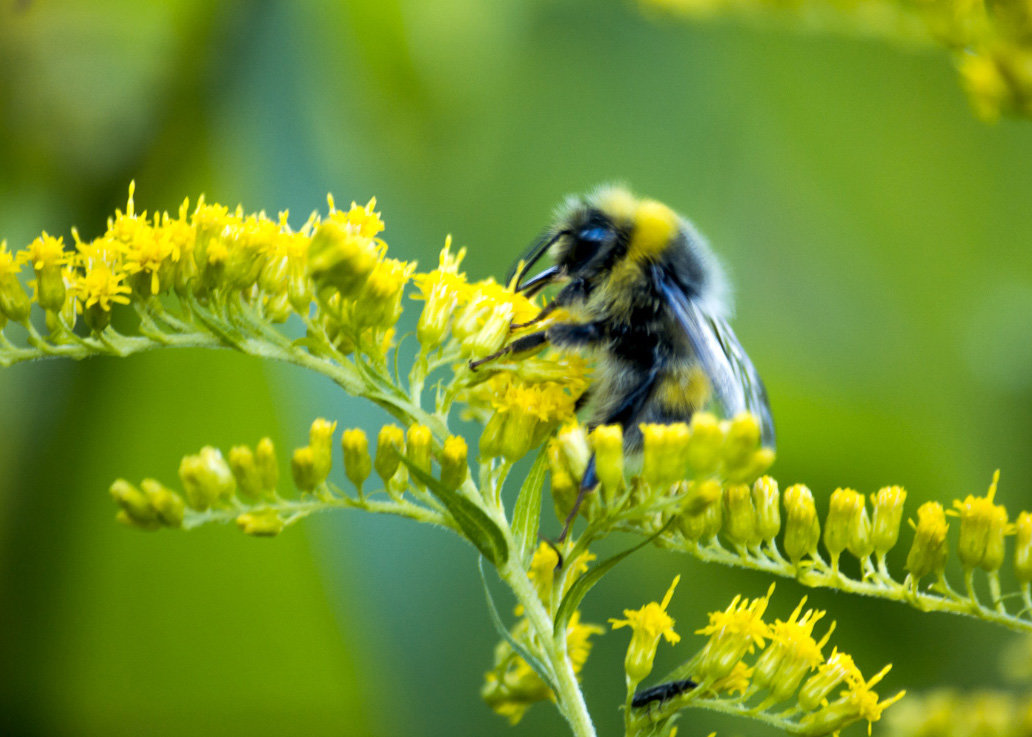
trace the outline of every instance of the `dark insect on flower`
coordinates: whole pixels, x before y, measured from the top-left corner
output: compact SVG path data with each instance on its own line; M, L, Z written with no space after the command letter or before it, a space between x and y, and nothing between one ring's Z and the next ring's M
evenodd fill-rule
M472 364L472 368L502 355L530 351L546 344L586 352L598 361L594 382L578 404L588 404L588 427L618 423L623 429L625 452L632 454L642 449L641 424L687 422L696 411L711 408L727 418L748 411L758 419L764 446L774 449L774 427L764 385L727 321L731 312L723 270L705 242L689 222L658 201L636 198L622 188L608 187L566 203L553 226L531 247L514 273L516 291L532 296L551 283L563 284L557 295L530 322L512 325L514 330L529 327L556 313L562 316L546 328L518 336L499 352ZM564 540L585 493L599 484L593 455L582 479L577 500L559 539ZM528 279L531 269L547 253L554 263Z
M661 684L636 692L631 702L632 708L641 708L653 702L663 702L695 688L697 684L690 679L684 679Z

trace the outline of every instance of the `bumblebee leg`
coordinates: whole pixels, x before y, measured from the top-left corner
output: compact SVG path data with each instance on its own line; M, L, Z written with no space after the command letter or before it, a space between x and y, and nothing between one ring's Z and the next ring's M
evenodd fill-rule
M588 492L593 490L598 486L599 482L597 475L595 454L593 453L590 458L579 487L578 495L570 512L565 520L564 527L556 543L562 543L568 534L585 496Z
M537 315L529 321L522 323L512 323L510 327L514 330L531 326L545 319L559 306L556 301L552 301L543 307Z
M520 337L498 351L486 357L469 363L471 370L476 370L480 365L512 353L520 353L532 350L540 346L549 341L549 335L547 331L540 331Z

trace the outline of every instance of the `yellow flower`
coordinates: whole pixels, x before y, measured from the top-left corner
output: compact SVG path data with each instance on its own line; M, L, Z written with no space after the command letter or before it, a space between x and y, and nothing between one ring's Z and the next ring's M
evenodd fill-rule
M804 597L787 621L777 620L771 627L771 642L756 662L754 680L757 684L770 690L772 698L781 701L789 697L798 687L807 673L823 662L821 650L834 629L834 622L820 642L815 641L812 635L815 624L826 615L824 611L809 609L800 617L806 598Z
M1004 554L1004 537L1014 530L1009 524L1006 508L993 502L999 478L999 469L994 474L989 490L984 497L967 496L962 502L956 499L953 503L954 509L946 513L960 518L960 530L957 548L958 556L966 569L980 566L988 571L996 571L1002 565Z
M948 552L946 544L946 536L948 529L943 508L938 502L927 502L918 507L918 523L910 522L911 526L915 529L914 538L905 566L915 581L933 572L940 573L944 568Z
M731 673L736 663L757 647L762 648L771 635L771 627L762 619L774 590L773 583L765 596L750 600L737 595L724 611L709 613L709 625L695 632L710 637L701 654L698 676L719 680Z
M629 682L636 684L642 681L651 672L656 651L661 637L671 644L676 644L681 638L674 630L675 620L666 612L680 578L679 574L674 578L661 603L651 602L636 610L624 610L625 620L610 619L613 630L627 626L632 627L632 637L625 659L625 669Z

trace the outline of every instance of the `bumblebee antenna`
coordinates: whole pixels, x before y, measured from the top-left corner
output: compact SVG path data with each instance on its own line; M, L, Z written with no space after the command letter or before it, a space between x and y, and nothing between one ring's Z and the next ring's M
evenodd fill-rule
M512 284L515 276L514 288L519 291L521 283L531 269L555 242L565 235L570 234L569 230L564 229L556 232L546 232L533 243L509 273L506 280L507 284Z

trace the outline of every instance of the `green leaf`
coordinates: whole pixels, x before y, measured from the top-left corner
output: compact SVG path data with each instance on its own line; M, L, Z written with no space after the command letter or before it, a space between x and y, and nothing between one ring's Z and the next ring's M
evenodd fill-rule
M543 447L534 462L522 486L514 508L512 525L514 538L520 555L526 557L532 553L537 539L542 499L542 490L548 467L546 451Z
M655 540L672 524L675 518L671 518L660 530L642 542L627 550L608 558L579 577L569 589L561 602L556 615L554 629L556 636L565 631L570 618L588 592L609 570L626 557Z
M446 487L439 481L414 464L410 459L402 455L401 459L408 469L412 476L429 488L434 495L442 502L471 543L496 567L504 565L509 556L508 545L501 529L480 507L464 496Z
M535 672L554 693L558 693L551 673L546 664L532 654L527 648L516 640L502 621L489 589L483 569L483 558L479 558L478 567L482 581L492 620L497 632L513 649Z

